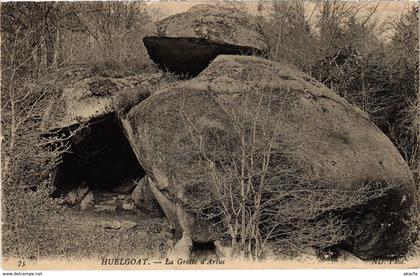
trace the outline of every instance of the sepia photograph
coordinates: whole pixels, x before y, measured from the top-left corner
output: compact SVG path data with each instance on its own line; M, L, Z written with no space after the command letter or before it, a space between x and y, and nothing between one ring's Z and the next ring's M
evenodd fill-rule
M397 275L416 276L420 268L420 184L419 5L418 1L351 1L256 0L248 1L4 1L0 2L1 20L1 268L4 275L41 275L49 270L126 270L339 269L400 269ZM41 274L18 274L28 270Z

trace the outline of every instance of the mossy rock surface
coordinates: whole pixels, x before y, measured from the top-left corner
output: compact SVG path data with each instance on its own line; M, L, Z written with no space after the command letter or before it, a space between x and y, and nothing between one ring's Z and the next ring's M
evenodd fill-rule
M203 140L206 152L212 157L237 152L238 142L228 109L243 101L247 94L269 93L270 103L265 105L272 117L267 119L277 121L280 130L273 151L278 158L277 162L281 162L281 156L286 154L300 176L310 179L321 179L334 185L333 189L352 190L366 183L381 183L382 187L393 187L391 193L369 205L351 210L346 214L355 218L353 229L358 233L346 244L355 254L364 259L379 257L394 257L407 249L408 239L408 229L405 222L414 206L415 187L410 169L389 139L375 125L366 114L311 77L287 65L255 57L220 55L195 79L173 83L166 88L162 88L129 111L127 119L132 131L132 142L143 167L159 186L162 193L171 200L186 207L205 199L212 192L207 180L198 178L207 168L208 164L198 162L200 158L191 136L192 124ZM217 234L204 236L197 232L194 237L200 237L201 241L214 239ZM205 228L200 221L194 231Z
M202 38L215 43L226 44L255 48L261 50L265 50L266 46L258 32L257 25L251 15L237 9L206 4L198 5L191 8L186 12L173 15L156 23L155 29L152 34L163 37L179 37Z
M59 104L53 103L48 107L44 114L43 123L43 127L45 131L63 128L76 124L83 124L93 119L98 118L110 113L119 112L118 108L115 104L115 98L131 89L142 90L141 95L137 95L137 98L144 99L150 95L149 87L157 84L162 77L161 73L150 74L146 73L132 76L128 76L123 78L95 77L86 78L64 88L59 100L57 101ZM52 122L49 118L58 118ZM130 97L129 92L126 97Z

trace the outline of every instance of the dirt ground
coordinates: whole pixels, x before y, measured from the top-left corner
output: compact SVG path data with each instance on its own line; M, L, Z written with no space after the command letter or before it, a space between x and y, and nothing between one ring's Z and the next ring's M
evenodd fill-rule
M51 218L51 227L56 229L50 229L49 233L53 233L49 238L53 245L50 249L44 248L43 252L48 255L66 259L116 257L150 257L163 258L172 245L172 236L173 236L169 222L166 218L160 215L150 214L137 210L117 210L113 212L89 210L82 211L76 207L71 208L64 208L56 218ZM113 229L106 226L108 224L120 224L119 229ZM129 227L123 226L129 222Z

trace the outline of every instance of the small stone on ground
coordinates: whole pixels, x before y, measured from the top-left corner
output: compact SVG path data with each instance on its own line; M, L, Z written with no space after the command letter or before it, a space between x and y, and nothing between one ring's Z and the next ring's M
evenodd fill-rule
M112 212L116 211L116 206L104 205L95 205L94 207L96 212L97 211L107 211Z
M133 210L134 208L134 204L132 203L123 203L122 206L123 209L126 210Z
M102 228L107 229L113 229L117 230L121 228L121 223L117 221L102 221L104 222L100 222L100 224L99 224Z
M90 209L94 206L95 202L94 196L92 192L93 191L89 191L84 197L80 204L81 210L86 210Z

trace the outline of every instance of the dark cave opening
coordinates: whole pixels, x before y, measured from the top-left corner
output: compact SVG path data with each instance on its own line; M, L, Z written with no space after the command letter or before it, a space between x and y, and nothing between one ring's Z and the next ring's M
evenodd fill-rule
M78 135L72 138L71 144L69 152L62 154L62 161L57 168L54 181L55 187L55 191L52 197L63 195L76 188L82 186L87 186L90 190L106 192L111 191L119 186L132 180L144 177L145 173L138 161L124 132L118 118L115 114L109 114L99 118L91 120L88 124Z
M213 241L209 241L211 242L193 242L193 250L198 251L211 251L216 249L215 245Z
M217 257L216 247L213 241L209 241L211 242L193 242L193 244L191 252L191 257L199 259Z

